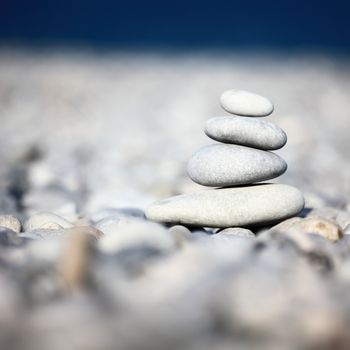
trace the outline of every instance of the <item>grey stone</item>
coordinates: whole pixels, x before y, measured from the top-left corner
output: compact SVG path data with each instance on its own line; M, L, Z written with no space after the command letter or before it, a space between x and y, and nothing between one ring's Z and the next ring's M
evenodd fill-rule
M61 228L49 229L51 228L38 228L40 229L35 229L30 231L24 232L19 234L20 237L36 240L50 239L58 237L62 237L66 235L66 230Z
M166 251L171 250L175 247L175 240L165 227L159 224L145 221L125 223L116 227L113 233L108 234L102 237L98 242L99 247L102 252L111 254L124 249L128 249L137 246L144 246Z
M307 217L321 217L330 220L336 221L342 229L345 229L349 224L350 226L350 213L346 211L336 208L324 206L324 207L312 209L308 214Z
M118 231L120 226L121 219L119 215L112 215L114 216L109 216L102 219L97 222L95 222L97 223L93 226L104 233L105 235L112 234L116 231Z
M187 168L188 174L193 181L202 185L215 187L226 186L233 186L253 183L268 180L277 177L285 172L287 168L286 162L280 157L273 153L252 148L236 145L215 144L213 145L205 146L196 152L189 161Z
M178 235L176 234L181 234L182 236L190 238L191 234L192 234L190 229L185 226L181 225L175 225L171 227L170 226L169 231L172 234Z
M235 227L230 227L222 230L220 230L215 234L220 235L225 235L230 236L243 237L254 238L256 237L254 233L251 230L243 228Z
M291 186L280 184L262 184L246 187L240 187L201 191L190 194L177 196L156 202L146 209L146 218L154 221L170 223L177 223L210 227L232 227L265 224L267 223L276 222L295 215L303 209L304 203L303 197L299 190Z
M67 220L55 214L47 212L42 212L34 214L26 221L26 222L24 226L26 232L27 231L32 231L38 229L64 229L73 227L73 224Z
M257 237L260 242L268 241L278 243L282 248L287 242L291 243L301 251L307 253L324 250L324 246L326 246L330 244L329 240L322 236L317 234L311 233L306 234L305 232L296 227L291 227L285 230L282 230L278 228L276 230L277 225L269 230L264 232Z
M287 141L287 135L280 127L270 122L253 118L239 117L233 117L227 116L225 117L216 117L210 119L206 122L204 132L205 130L206 135L215 140L220 142L229 143L252 147L264 150L275 150L284 146Z
M221 105L227 112L238 115L256 117L263 117L268 115L272 113L274 109L273 103L266 98L260 95L250 92L242 90L237 90L233 89L224 92L220 98Z
M140 219L140 220L144 219L144 213L141 209L137 208L105 208L93 213L92 212L91 219L96 223L106 218L110 217L131 218Z
M0 227L4 227L9 229L17 233L19 233L21 230L21 223L17 217L13 215L0 215Z
M341 228L335 221L314 216L312 217L305 218L296 224L300 227L300 229L307 233L311 233L318 234L331 241L337 241L343 237L343 233Z
M103 232L103 234L107 235L112 234L119 231L121 227L122 227L127 224L137 222L135 223L140 223L144 222L144 219L139 217L133 216L126 216L118 214L114 215L113 215L105 217L97 222L94 226L94 227Z
M243 236L228 234L219 234L221 233L209 235L211 234L201 234L199 233L195 235L196 243L200 244L204 244L207 245L213 249L217 249L221 250L221 248L226 249L230 247L235 247L235 249L238 244L244 244L244 242L249 241L249 244L253 245L252 238L252 237Z
M280 223L272 228L272 230L284 231L288 231L295 230L305 233L312 234L317 234L331 241L336 241L342 238L343 234L341 227L333 220L320 217L315 215L305 218L291 218Z
M173 236L178 247L182 247L183 246L189 241L193 239L191 231L186 227L181 225L175 225L168 229L168 232Z

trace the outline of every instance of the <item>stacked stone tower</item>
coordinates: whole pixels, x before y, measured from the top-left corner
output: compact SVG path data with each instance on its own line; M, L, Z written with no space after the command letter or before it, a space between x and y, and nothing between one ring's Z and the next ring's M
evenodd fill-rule
M303 209L304 203L303 197L299 190L291 186L282 184L260 183L279 176L285 172L287 168L286 162L276 154L269 151L278 149L284 146L287 140L285 132L275 124L261 119L273 112L274 106L267 98L246 91L230 90L223 93L221 97L221 105L225 110L233 115L212 118L207 121L205 127L206 135L219 142L202 148L195 153L188 163L188 174L193 181L201 185L216 188L178 196L154 203L145 211L148 219L160 222L218 228L264 225L277 222L297 214Z

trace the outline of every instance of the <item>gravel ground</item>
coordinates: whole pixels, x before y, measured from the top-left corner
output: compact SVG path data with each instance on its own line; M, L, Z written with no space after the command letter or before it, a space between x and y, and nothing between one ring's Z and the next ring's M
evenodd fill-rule
M308 54L296 56L219 53L213 54L168 54L135 52L43 51L0 49L0 214L13 214L22 222L18 230L13 218L0 218L0 240L0 344L1 348L50 349L149 349L231 349L233 344L239 349L306 349L349 348L350 340L347 329L350 319L350 239L350 174L349 119L350 63L347 59ZM294 185L305 193L306 205L303 216L314 217L327 226L316 230L294 225L293 235L288 227L254 230L258 236L227 234L211 234L203 229L192 233L184 227L172 229L145 221L141 211L155 199L203 189L188 179L185 170L187 160L200 146L212 143L204 134L203 125L208 118L227 114L219 106L219 95L230 87L257 92L270 98L275 103L275 112L268 118L284 129L288 136L287 146L276 152L288 162L288 171L275 181ZM331 230L336 242L329 241ZM40 211L52 213L35 216Z

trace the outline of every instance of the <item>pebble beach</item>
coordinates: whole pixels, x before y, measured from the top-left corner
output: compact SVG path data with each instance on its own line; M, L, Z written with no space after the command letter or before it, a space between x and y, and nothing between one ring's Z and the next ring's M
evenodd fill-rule
M350 63L346 58L313 54L274 54L225 52L193 54L74 50L67 49L41 50L1 48L0 53L0 269L0 348L9 349L174 349L348 349L350 345L348 330L350 318L350 167L349 119ZM279 163L278 177L272 180L274 189L297 188L306 201L302 212L299 198L290 218L258 225L229 225L237 211L234 206L231 213L213 212L209 227L196 221L202 209L203 198L193 204L192 214L199 209L190 225L146 219L147 208L156 201L179 195L201 198L206 188L190 179L187 173L188 162L196 151L221 140L228 143L231 138L275 152L272 174ZM224 134L220 125L237 130L227 122L228 115L220 105L220 94L231 88L253 91L274 101L264 124L235 119L245 130L264 127L267 135L241 140L241 135ZM232 171L248 160L244 153L241 159L232 151ZM218 167L214 167L205 175L204 184L218 186L212 177ZM202 182L203 172L196 166L190 175ZM260 214L253 201L249 208L252 221ZM247 178L243 173L238 180L242 184L252 184ZM282 212L277 201L271 210ZM226 144L219 144L223 151L227 158ZM222 204L222 197L218 195L216 208ZM260 181L275 177L265 176Z

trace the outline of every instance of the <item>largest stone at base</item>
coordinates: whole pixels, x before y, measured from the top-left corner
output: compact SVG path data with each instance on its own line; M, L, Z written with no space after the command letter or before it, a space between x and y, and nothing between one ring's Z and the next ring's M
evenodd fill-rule
M304 208L304 199L300 191L294 187L282 184L258 184L255 185L207 190L173 197L153 203L146 211L146 217L150 220L166 223L178 223L206 227L215 227L220 228L241 226L260 225L277 222L297 214Z

